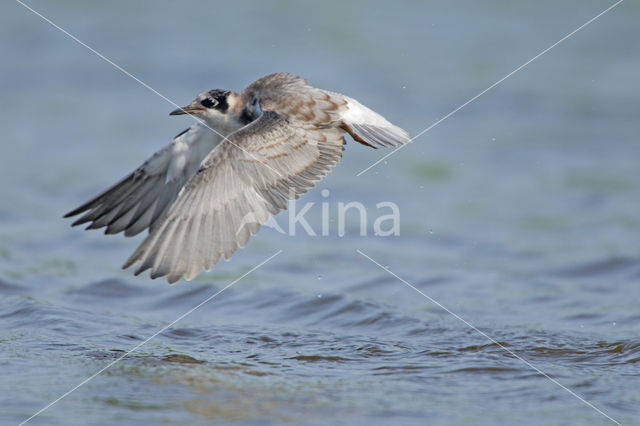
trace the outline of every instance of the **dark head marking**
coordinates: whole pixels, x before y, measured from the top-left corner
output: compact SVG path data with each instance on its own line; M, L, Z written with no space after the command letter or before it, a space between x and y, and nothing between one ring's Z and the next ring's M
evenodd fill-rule
M213 108L217 103L217 101L213 100L210 98L205 98L205 99L201 101L201 105L205 107L206 108Z
M227 111L229 107L227 100L227 96L231 93L228 91L216 89L208 92L208 96L199 103L206 108L214 108L218 110L223 113Z

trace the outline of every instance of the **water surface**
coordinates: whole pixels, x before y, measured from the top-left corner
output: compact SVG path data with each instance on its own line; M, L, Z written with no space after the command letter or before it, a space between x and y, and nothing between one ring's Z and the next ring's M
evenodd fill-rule
M0 15L0 79L2 124L0 206L0 419L3 424L18 424L279 250L281 254L32 420L31 424L195 424L215 422L242 424L611 424L608 419L503 349L501 344L624 425L640 422L640 286L640 142L640 49L637 39L640 8L627 1L359 178L356 174L386 153L349 143L340 166L303 199L317 203L307 218L316 231L321 228L320 202L328 202L332 213L329 237L287 236L265 228L231 259L192 282L173 285L118 269L140 241L71 229L61 215L120 178L191 123L188 118L168 118L172 107L16 3L6 2ZM30 5L179 104L186 104L199 92L213 88L240 89L257 78L273 71L289 71L307 77L313 85L349 94L416 134L609 6L603 1L511 3L497 2L324 2L311 5L178 2L131 3L35 2ZM371 234L376 202L394 201L401 210L401 236L382 239ZM358 218L350 216L344 238L337 234L337 202L358 201L369 207L368 236L358 236ZM362 251L493 339L488 339L355 251Z

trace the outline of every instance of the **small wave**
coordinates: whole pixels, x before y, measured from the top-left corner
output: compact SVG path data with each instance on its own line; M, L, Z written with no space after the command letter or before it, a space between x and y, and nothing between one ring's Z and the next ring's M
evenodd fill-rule
M1 279L0 280L0 294L6 295L17 294L22 294L27 290L23 287L19 285L10 283Z
M117 279L109 279L91 283L65 291L68 296L87 296L93 298L98 298L102 299L107 298L117 298L136 297L148 295L152 293L148 288L127 283L125 281Z
M563 277L582 278L630 272L636 273L640 272L640 260L628 257L613 257L608 259L598 260L571 267L563 268L551 271L552 275Z
M300 355L292 357L286 359L315 363L313 362L343 362L354 361L356 360L348 358L336 356L312 355Z
M181 354L173 354L165 356L161 359L166 362L185 364L202 364L206 361L199 360L190 356Z
M159 300L156 300L151 307L151 309L162 309L169 308L174 309L180 307L191 308L202 302L204 300L210 295L215 293L218 289L214 286L204 284L200 285L186 284L188 285L174 286L169 289L172 291L168 291L166 287L162 289L162 294Z

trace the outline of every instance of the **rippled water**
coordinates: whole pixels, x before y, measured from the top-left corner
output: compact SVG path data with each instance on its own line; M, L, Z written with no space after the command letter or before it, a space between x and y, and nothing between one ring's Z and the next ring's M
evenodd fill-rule
M173 107L82 48L16 3L6 2L0 15L0 81L3 142L0 146L0 373L0 419L3 424L19 423L144 341L278 251L283 252L34 418L31 424L270 423L397 424L611 424L610 420L532 368L536 367L621 424L640 424L640 168L640 80L640 45L636 44L640 7L627 1L360 177L354 175L385 154L349 143L341 165L302 200L316 202L307 218L317 232L321 227L321 202L331 210L330 236L311 237L300 231L294 238L264 228L245 249L192 282L169 285L118 269L139 241L70 229L60 216L125 174L191 122L165 116ZM414 135L606 8L602 1L512 4L501 2L316 3L312 5L176 2L87 4L83 2L48 3L40 0L29 4L179 104L189 102L198 92L215 87L238 89L270 71L289 71L305 76L316 86L344 92L373 107ZM401 210L401 236L386 238L372 236L377 202L394 201ZM368 237L358 236L358 218L350 216L344 238L337 234L337 203L358 201L369 207ZM387 272L358 253L357 249L379 262ZM424 292L424 297L388 271Z

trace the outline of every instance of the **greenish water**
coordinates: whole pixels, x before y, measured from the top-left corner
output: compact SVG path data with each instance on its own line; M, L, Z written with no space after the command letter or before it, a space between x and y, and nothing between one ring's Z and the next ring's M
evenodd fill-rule
M360 250L623 425L640 423L640 140L640 56L638 3L627 1L358 178L357 173L388 152L349 143L339 166L302 200L317 203L307 218L314 229L321 229L320 204L359 201L375 219L377 202L394 201L401 211L400 237L359 236L357 218L349 216L346 236L338 238L336 217L331 217L329 237L287 236L265 228L231 259L192 282L171 286L119 269L139 241L71 228L61 215L120 178L192 122L166 115L174 108L14 2L0 6L0 85L3 140L0 153L0 414L1 424L18 424L137 345L277 251L281 254L39 415L28 424L303 424L607 424L611 421L361 255ZM351 95L415 135L613 3L598 1L542 2L322 2L292 5L288 3L112 2L103 4L37 1L28 4L179 104L189 103L198 92L214 88L240 89L259 77L274 71L296 72L317 86Z

